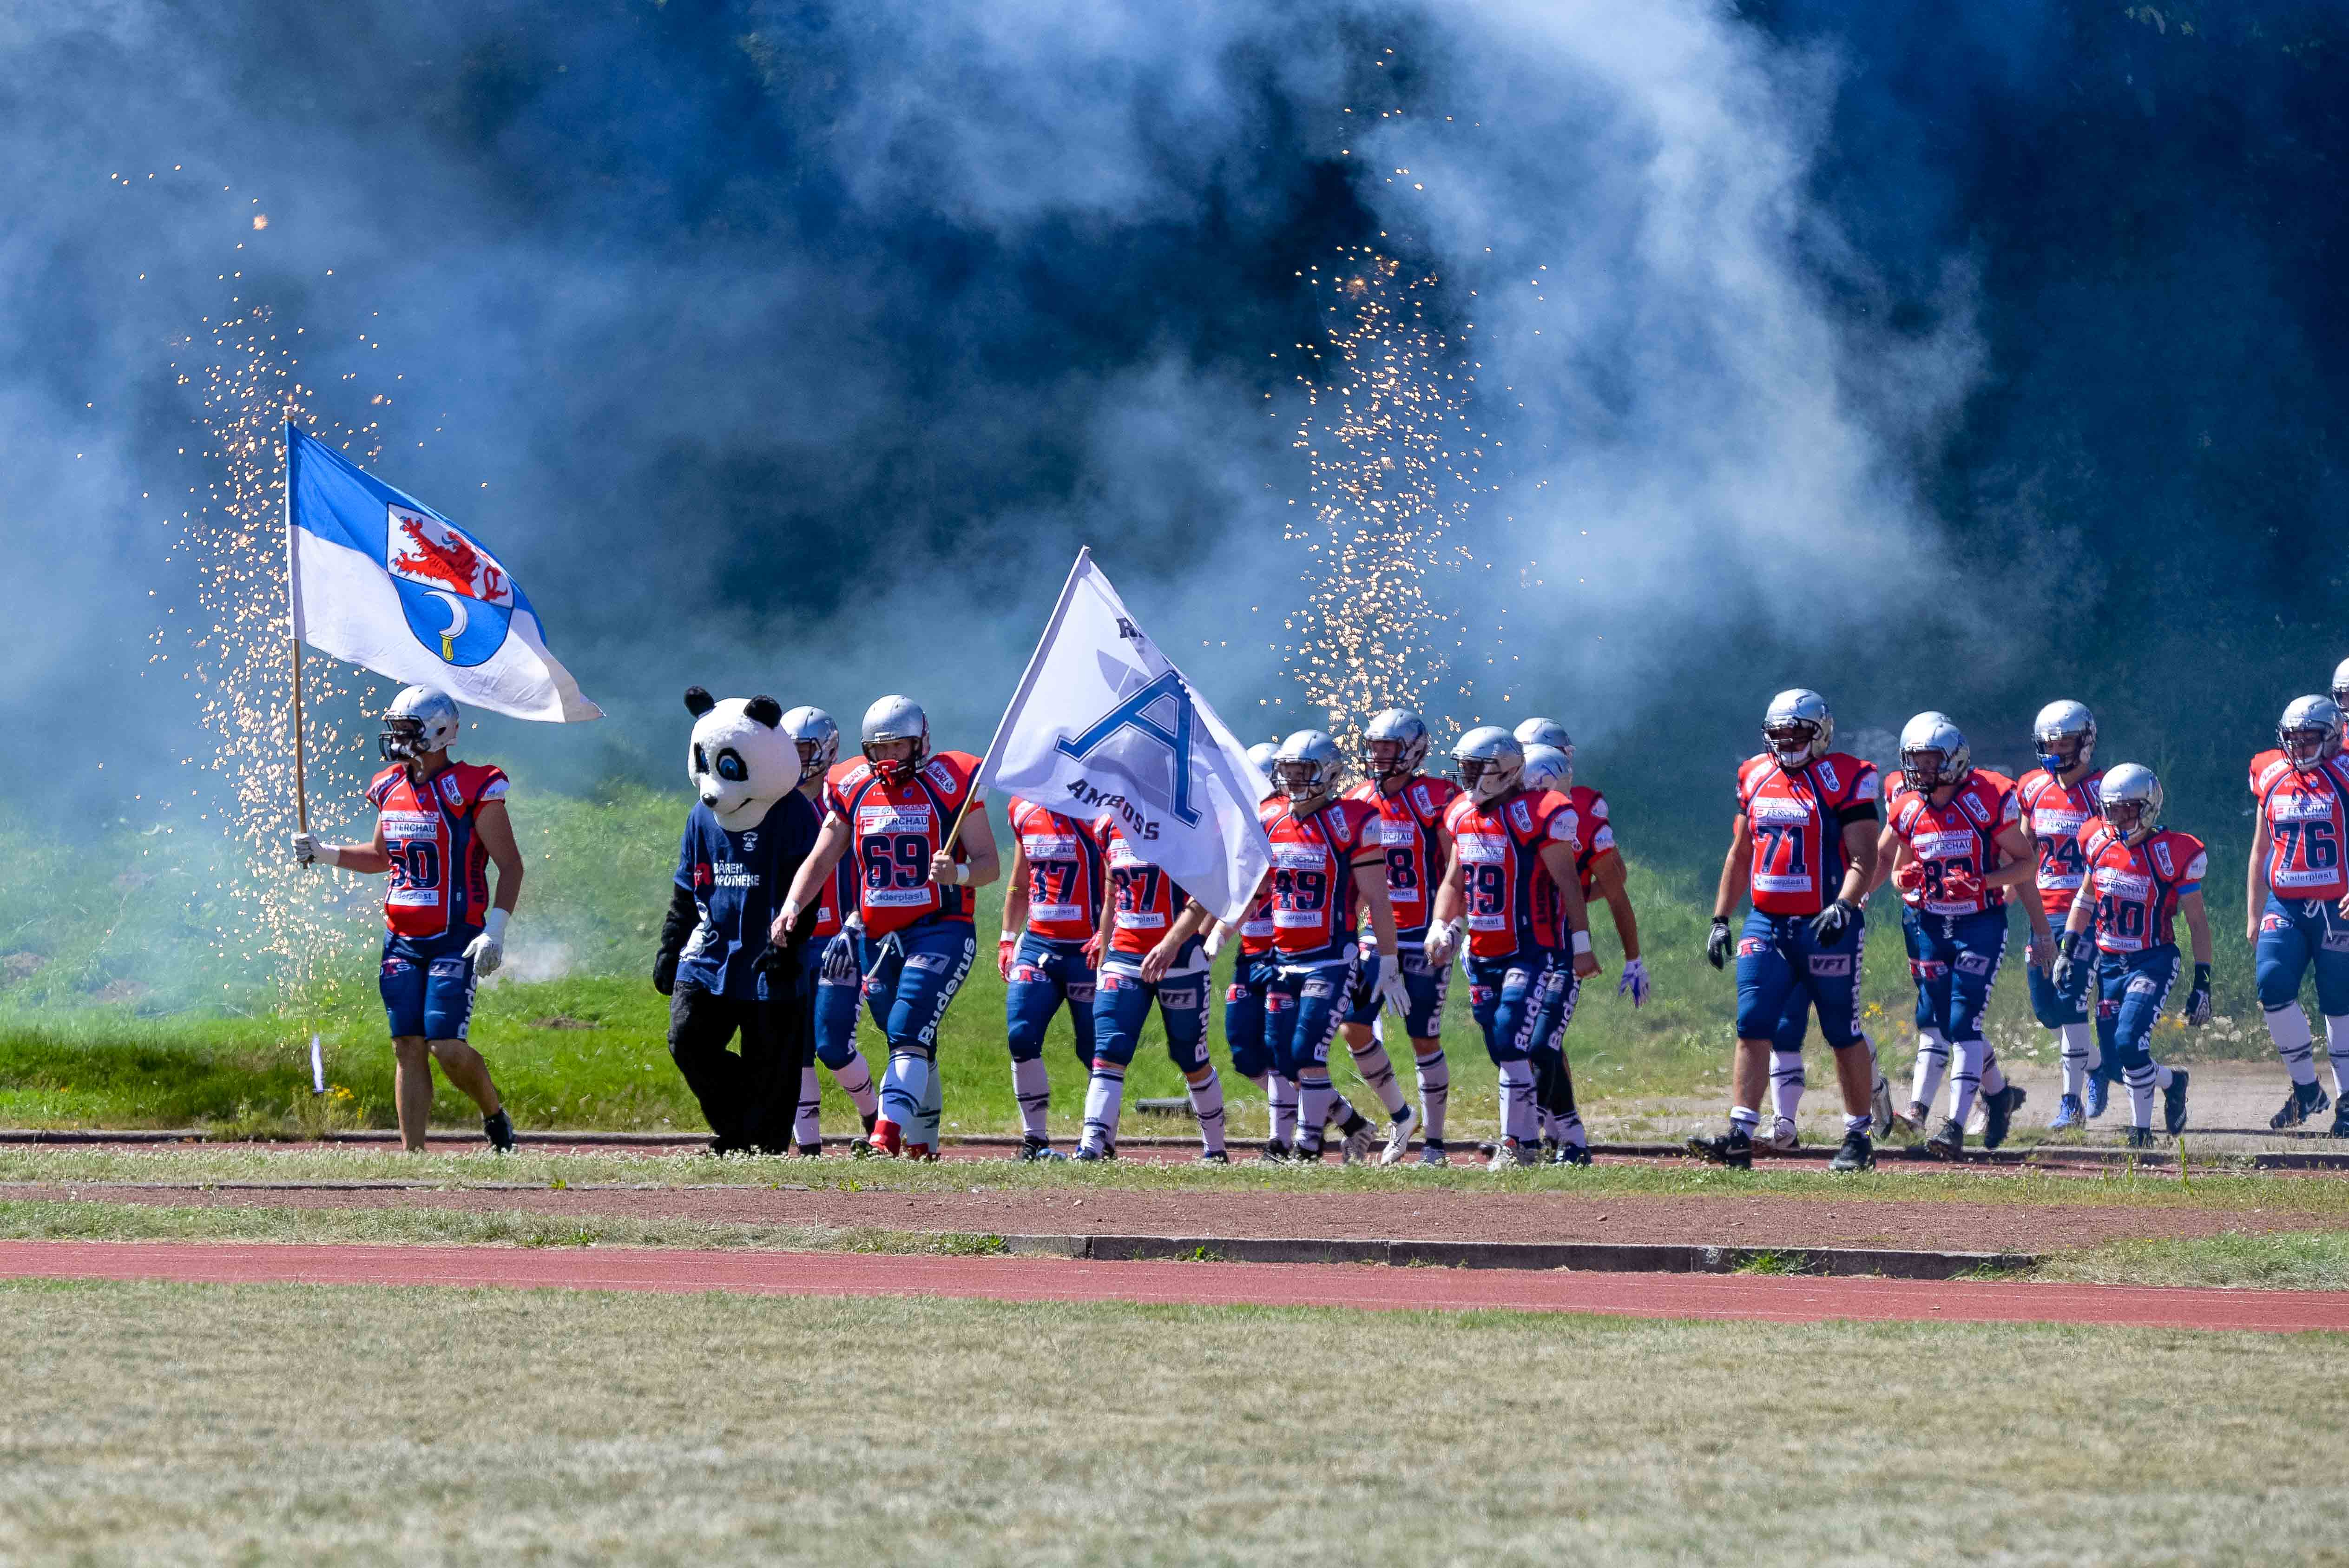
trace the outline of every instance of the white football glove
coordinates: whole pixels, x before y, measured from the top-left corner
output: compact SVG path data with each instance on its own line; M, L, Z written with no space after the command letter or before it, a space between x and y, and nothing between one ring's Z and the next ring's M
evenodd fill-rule
M1409 1009L1409 993L1398 962L1383 965L1377 987L1378 999L1384 1009L1400 1018L1407 1015Z
M1211 923L1204 940L1204 951L1206 958L1212 961L1218 955L1226 940L1227 928L1222 920Z
M1432 969L1441 971L1449 961L1460 938L1461 921L1454 920L1432 924L1424 939L1423 950Z
M483 930L468 944L464 955L471 964L476 978L495 973L502 963L502 940L510 917L509 911L493 908L485 919Z
M844 930L834 935L826 945L821 962L820 973L823 980L836 984L860 983L862 978L853 938Z
M1625 961L1619 986L1619 996L1629 994L1636 1010L1643 1004L1650 989L1650 980L1640 959L1632 958Z
M306 830L300 830L292 835L292 851L298 864L307 866L322 860L330 865L339 865L339 852L333 846L322 844L315 835Z

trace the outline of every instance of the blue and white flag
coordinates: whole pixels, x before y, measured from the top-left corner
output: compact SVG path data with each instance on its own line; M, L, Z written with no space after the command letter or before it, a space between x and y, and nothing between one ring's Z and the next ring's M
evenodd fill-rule
M1239 742L1175 667L1140 629L1087 552L1081 550L1045 631L978 771L978 780L1080 819L1112 815L1137 855L1163 870L1222 920L1241 919L1272 857L1256 807L1266 788Z
M315 648L404 683L428 685L459 701L520 719L577 722L603 716L545 646L539 620L521 587L481 543L421 502L379 481L289 422L285 428L288 471L286 522L295 636Z

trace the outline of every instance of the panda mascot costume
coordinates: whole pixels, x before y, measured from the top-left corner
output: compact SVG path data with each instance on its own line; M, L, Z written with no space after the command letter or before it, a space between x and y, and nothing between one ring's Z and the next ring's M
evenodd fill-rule
M811 1048L809 1017L800 970L769 941L770 924L797 869L815 842L820 824L815 810L796 787L802 769L796 746L781 727L782 709L770 695L719 701L697 685L685 692L685 705L694 716L687 767L698 798L684 826L671 900L654 967L655 988L671 998L668 1049L712 1129L712 1152L789 1152L802 1059ZM727 1048L740 1033L740 1054Z

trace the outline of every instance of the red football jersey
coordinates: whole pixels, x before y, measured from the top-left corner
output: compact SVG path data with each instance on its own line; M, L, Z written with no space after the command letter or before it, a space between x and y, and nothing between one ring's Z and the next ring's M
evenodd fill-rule
M1488 806L1479 806L1468 794L1459 794L1447 810L1445 821L1462 872L1469 951L1474 957L1499 959L1559 948L1563 943L1560 904L1555 881L1540 860L1541 846L1553 842L1568 846L1578 861L1585 846L1579 822L1567 794L1546 791L1516 793Z
M1440 835L1444 813L1461 790L1454 781L1423 774L1411 777L1394 795L1385 794L1375 782L1364 781L1347 792L1345 798L1370 805L1377 814L1374 839L1384 848L1387 887L1399 938L1414 943L1423 940L1430 919L1434 890L1441 885L1446 867Z
M1922 866L1926 878L1919 888L1899 890L1902 899L1922 914L1961 917L2004 906L2006 896L2004 888L1982 888L1962 898L1949 895L1944 881L1954 871L1980 877L2003 863L1994 837L2003 827L2021 824L2021 809L2012 781L1988 769L1976 768L1943 805L1933 807L1926 794L1903 786L1887 807L1889 826Z
M2084 826L2079 836L2087 877L2095 896L2094 926L2097 946L2105 952L2126 953L2174 943L2173 919L2180 898L2199 889L2208 861L2205 845L2191 836L2162 828L2134 847L2127 846L2100 820Z
M828 778L824 799L827 814L847 821L854 833L851 853L856 863L856 894L867 934L878 939L935 913L950 919L971 920L973 898L969 888L935 884L929 877L930 862L967 797L977 800L974 782L978 758L951 750L933 754L905 785L894 784L862 757L836 764ZM958 862L968 857L958 839L954 852Z
M405 764L396 764L375 776L366 796L378 810L389 866L384 913L388 929L400 935L421 938L444 935L455 928L481 926L491 904L486 877L488 852L475 830L475 815L481 804L507 798L509 778L495 766L453 763L422 785L410 781Z
M824 939L839 933L844 927L844 913L855 901L855 857L853 853L843 856L832 875L825 882L818 897L816 919L812 929L812 939Z
M1250 907L1239 927L1240 953L1246 956L1258 956L1271 951L1275 944L1274 893L1268 885L1266 889Z
M1864 812L1871 817L1880 793L1875 764L1844 753L1829 753L1789 774L1770 753L1751 757L1740 769L1737 785L1737 810L1746 818L1753 849L1749 888L1754 908L1767 915L1816 914L1837 897L1847 866L1843 827Z
M1595 866L1609 855L1618 853L1616 837L1609 820L1609 808L1602 794L1588 786L1577 784L1565 792L1576 813L1582 846L1576 862L1582 891L1587 900L1595 895Z
M1287 797L1275 794L1260 804L1260 817L1271 844L1274 862L1270 872L1275 947L1287 955L1319 953L1349 938L1357 926L1359 900L1352 867L1355 860L1364 850L1378 851L1378 810L1361 801L1341 798L1330 801L1303 819L1291 815Z
M1189 901L1188 895L1156 866L1140 857L1112 815L1104 815L1094 824L1094 831L1105 854L1111 894L1114 906L1110 952L1140 958L1162 942Z
M2349 894L2349 868L2344 867L2344 789L2349 789L2349 758L2336 756L2306 772L2295 768L2280 750L2269 750L2255 756L2251 763L2250 788L2266 814L2272 841L2264 870L2269 886L2279 898L2338 900Z
M1029 879L1028 932L1041 939L1081 943L1091 940L1096 932L1103 884L1102 846L1093 827L1016 796L1009 802L1009 825L1025 857Z
M2099 815L2103 769L2090 773L2068 788L2044 768L2028 771L2018 783L2016 792L2021 811L2037 842L2039 857L2034 887L2051 924L2063 926L2083 883L2085 864L2079 835L2082 828Z

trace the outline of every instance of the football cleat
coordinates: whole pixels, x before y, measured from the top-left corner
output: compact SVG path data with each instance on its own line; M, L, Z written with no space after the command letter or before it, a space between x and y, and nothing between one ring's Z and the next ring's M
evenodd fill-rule
M861 1157L869 1158L897 1158L903 1150L902 1131L897 1125L885 1118L876 1119L871 1130L869 1141Z
M1019 1160L1028 1162L1052 1162L1064 1161L1068 1156L1053 1147L1048 1138L1029 1135L1023 1137L1023 1141L1016 1157Z
M1587 1144L1562 1142L1548 1162L1553 1166L1587 1167L1592 1165L1592 1156Z
M2155 1137L2150 1127L2138 1127L2132 1125L2125 1129L2124 1147L2131 1149L2152 1148L2155 1145Z
M2057 1131L2077 1129L2085 1127L2086 1118L2084 1106L2078 1096L2064 1095L2060 1097L2055 1114L2048 1125L2048 1131Z
M1488 1170L1496 1171L1536 1165L1540 1158L1535 1146L1525 1144L1516 1138L1505 1138L1495 1147L1487 1163Z
M1757 1127L1752 1140L1753 1147L1758 1150L1779 1154L1792 1154L1800 1147L1800 1139L1795 1123L1791 1117L1775 1116Z
M515 1151L516 1142L513 1127L508 1112L502 1107L483 1119L484 1131L492 1150L502 1155L510 1155Z
M1223 1166L1229 1166L1231 1162L1227 1151L1221 1149L1203 1149L1197 1158L1197 1163Z
M933 1146L926 1143L908 1143L904 1146L904 1158L911 1161L935 1163L939 1158L937 1151Z
M1911 1137L1921 1136L1930 1122L1930 1109L1924 1102L1911 1100L1907 1111L1894 1117L1900 1130Z
M1287 1142L1276 1139L1268 1139L1263 1146L1257 1158L1258 1163L1274 1164L1288 1164L1293 1157L1291 1147Z
M2344 1100L2335 1107L2335 1114L2329 1131L2330 1136L2337 1138L2349 1137L2349 1100Z
M2331 1101L2320 1086L2313 1083L2294 1085L2282 1107L2271 1120L2271 1128L2279 1130L2300 1126L2327 1107Z
M1441 1140L1427 1139L1423 1141L1420 1158L1420 1162L1423 1167L1440 1168L1448 1165L1448 1155L1445 1146Z
M1829 1171L1837 1173L1847 1173L1872 1169L1876 1163L1871 1140L1866 1132L1847 1132L1839 1149L1829 1163Z
M2013 1115L2026 1100L2026 1092L2018 1085L2009 1082L2005 1087L1994 1095L1984 1094L1980 1099L1984 1112L1984 1125L1981 1135L1983 1149L1996 1149L2005 1141L2012 1128Z
M2085 1116L2091 1120L2101 1117L2107 1108L2110 1079L2098 1071L2091 1071L2084 1085L2084 1109Z
M1341 1164L1351 1165L1369 1162L1379 1139L1376 1131L1366 1118L1361 1118L1357 1127L1344 1134L1340 1147Z
M1705 1162L1739 1169L1752 1169L1754 1144L1751 1136L1733 1124L1726 1134L1712 1138L1693 1137L1687 1140L1686 1147L1691 1154Z
M823 1144L819 1142L798 1144L796 1152L800 1158L821 1158L823 1151Z
M874 1153L873 1145L867 1137L858 1137L851 1141L848 1148L852 1158L869 1158Z
M1419 1125L1420 1117L1416 1109L1406 1103L1401 1115L1392 1119L1387 1134L1386 1142L1378 1162L1381 1166L1392 1166L1406 1159L1412 1134Z
M1965 1135L1964 1127L1955 1118L1949 1118L1926 1140L1925 1147L1928 1152L1940 1159L1956 1160L1962 1155Z
M2188 1111L2187 1096L2189 1075L2184 1069L2173 1069L2171 1084L2163 1090L2164 1131L2173 1136L2182 1133L2188 1124Z

